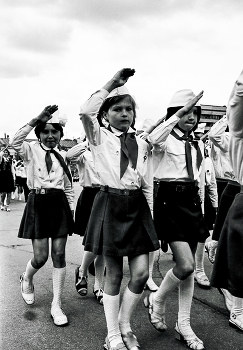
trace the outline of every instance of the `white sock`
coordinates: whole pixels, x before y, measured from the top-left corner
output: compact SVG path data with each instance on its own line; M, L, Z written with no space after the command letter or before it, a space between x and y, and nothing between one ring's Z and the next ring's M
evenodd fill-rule
M166 274L158 290L159 291L154 292L154 296L153 301L154 299L153 307L154 315L155 317L157 313L159 315L157 316L164 315L165 311L165 308L166 300L169 294L180 284L181 280L176 277L173 272L173 269L170 269Z
M178 322L179 328L183 333L187 334L192 332L190 325L190 313L194 288L194 273L190 274L185 280L181 281L180 285L179 286L179 303Z
M232 308L231 310L231 314L235 314L236 316L243 315L243 298L240 298L232 296L233 302Z
M120 330L122 334L126 334L127 332L131 331L130 321L132 314L136 307L143 293L137 294L134 293L130 291L129 287L127 287L124 292L122 301L119 313L119 324Z
M98 255L96 258L94 263L95 267L95 276L94 289L95 291L99 289L103 289L103 285L104 271L104 259L102 255Z
M121 334L120 332L118 320L119 306L120 298L120 294L114 296L104 293L103 295L103 299L104 309L106 320L108 332L108 337L110 344L111 348L116 346L120 343L122 342Z
M61 298L62 292L64 288L65 277L66 273L66 266L62 268L57 268L53 267L53 272L52 276L53 280L53 295L52 306L57 306L61 307Z
M198 277L202 277L205 273L204 268L204 257L205 247L205 243L198 243L196 252L195 257L195 271L198 276Z
M27 264L25 272L23 284L23 288L24 292L28 294L33 292L33 277L35 274L39 269L35 269L32 265L31 263L31 259L30 259Z

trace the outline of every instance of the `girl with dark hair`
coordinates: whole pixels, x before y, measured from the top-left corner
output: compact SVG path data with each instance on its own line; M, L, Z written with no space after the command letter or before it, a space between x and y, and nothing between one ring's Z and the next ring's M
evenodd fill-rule
M200 106L198 102L204 93L202 92L196 96L191 90L180 90L174 94L167 110L166 120L155 128L150 127L146 134L153 131L148 138L153 146L154 177L155 185L154 216L154 222L158 236L162 243L162 248L165 252L169 243L176 265L167 272L158 290L148 295L144 300L144 305L149 308L149 316L151 324L159 331L165 331L167 327L165 320L165 307L167 296L179 285L179 311L175 329L176 337L185 343L191 349L204 349L203 343L192 330L190 324L190 312L194 287L194 257L198 242L205 240L210 235L203 217L201 202L204 202L204 149L202 141L194 141L192 131L196 129L200 118Z
M46 263L49 253L49 237L52 241L51 254L53 264L53 299L51 307L51 315L55 325L60 326L66 325L68 321L67 317L61 307L61 296L64 286L66 269L65 252L65 248L68 235L72 235L74 225L72 212L73 208L74 192L72 186L72 181L70 172L65 162L65 153L60 154L57 147L63 134L62 126L59 123L57 117L51 115L59 108L56 105L52 106L48 106L42 111L38 117L34 118L26 125L17 132L12 141L12 146L19 154L26 164L27 182L30 192L20 226L18 237L26 239L31 239L32 243L34 256L27 264L25 272L20 277L21 293L26 304L30 305L35 302L33 279L36 272ZM40 142L33 144L24 141L33 128Z
M5 210L10 213L10 209L9 204L10 206L11 192L15 192L14 179L14 172L12 160L9 151L6 149L2 150L4 151L0 151L0 182L1 204L1 210ZM6 207L4 204L6 198Z
M148 143L136 136L132 127L135 122L135 103L128 91L124 86L128 79L135 71L131 69L122 69L100 90L93 94L90 98L81 108L80 114L87 137L89 141L95 168L100 179L101 188L95 197L85 236L85 250L105 256L106 276L103 298L104 308L108 331L104 348L111 350L138 350L139 346L136 337L131 329L130 321L132 313L140 299L149 274L148 268L149 252L159 249L159 244L153 223L151 213L153 205L153 186L151 149ZM120 291L123 274L123 256L128 256L131 278L125 291L119 309ZM101 128L99 122L106 126Z

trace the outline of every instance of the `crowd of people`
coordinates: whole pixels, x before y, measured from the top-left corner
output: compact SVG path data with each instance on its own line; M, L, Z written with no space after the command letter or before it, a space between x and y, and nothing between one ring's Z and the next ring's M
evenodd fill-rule
M30 305L35 302L34 276L47 261L49 253L49 239L51 239L51 256L53 264L53 298L50 312L55 325L62 326L69 324L61 303L66 271L65 250L68 236L74 233L82 237L84 248L83 257L75 271L75 288L81 296L86 296L88 285L88 270L95 275L93 293L98 302L103 305L107 327L104 350L136 350L140 348L138 340L131 327L132 315L146 288L151 292L142 300L148 311L150 323L159 332L166 332L166 301L171 292L178 288L179 311L175 326L175 336L191 349L205 349L203 342L192 330L190 320L191 308L195 280L201 288L217 287L223 295L230 314L229 325L243 330L242 215L243 206L241 200L243 180L242 167L243 123L243 71L234 85L227 108L227 115L221 119L205 134L205 124L200 123L201 107L199 102L203 95L203 91L196 95L189 88L175 92L168 105L166 116L155 122L146 122L140 135L136 130L136 103L124 84L135 74L135 69L125 68L116 73L104 86L93 94L81 107L80 116L85 134L82 142L66 152L60 151L58 146L63 134L63 127L55 114L58 105L48 106L16 133L11 143L19 158L12 161L7 150L0 152L0 174L1 210L9 210L10 197L16 186L18 197L24 192L26 204L17 237L32 240L33 254L20 278L21 294L26 304ZM175 264L166 274L158 287L153 280L152 273L156 251L162 249L165 253L170 246ZM70 162L76 162L78 170L81 192L75 209L73 184L69 166ZM123 259L128 256L130 279L122 296L120 292L123 275ZM210 282L204 270L204 256L205 250L214 268ZM34 145L25 140L33 128L38 140Z

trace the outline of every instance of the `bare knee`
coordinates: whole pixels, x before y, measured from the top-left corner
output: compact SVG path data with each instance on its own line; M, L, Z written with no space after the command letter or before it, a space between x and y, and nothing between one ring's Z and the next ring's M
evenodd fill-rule
M133 273L133 274L131 279L132 283L137 285L138 286L144 286L147 281L149 277L149 272L146 270L140 270Z
M61 251L52 251L52 254L51 254L54 267L61 268L65 266L66 265L65 258L65 252Z
M45 252L40 252L42 253L37 253L34 255L34 259L32 259L32 266L36 269L42 268L41 267L45 264L48 259L48 254Z
M183 280L187 278L189 276L194 272L194 262L186 261L181 264L176 265L173 270L175 275L180 279Z

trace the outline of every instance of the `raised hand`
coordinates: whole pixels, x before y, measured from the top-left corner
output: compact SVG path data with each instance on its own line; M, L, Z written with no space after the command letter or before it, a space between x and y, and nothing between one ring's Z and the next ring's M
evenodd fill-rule
M58 106L56 105L50 105L46 107L45 107L43 111L39 114L37 118L39 122L44 122L44 123L51 119L52 118L52 114L56 111L58 110Z
M111 91L116 88L122 86L126 83L130 76L133 76L135 73L135 69L127 68L123 68L115 74L111 80L107 83L106 84L103 88L110 92Z
M187 115L201 98L202 98L204 91L202 90L201 92L192 99L189 101L188 101L186 105L176 112L176 115L180 118L182 118L186 113Z

